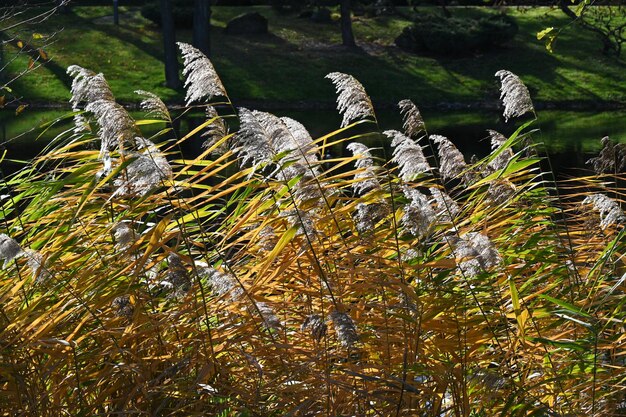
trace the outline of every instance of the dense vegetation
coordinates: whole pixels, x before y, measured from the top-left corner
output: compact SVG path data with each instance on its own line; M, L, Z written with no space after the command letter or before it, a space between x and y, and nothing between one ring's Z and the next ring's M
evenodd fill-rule
M195 158L183 158L177 149L192 137L173 138L169 110L155 94L140 92L148 118L134 121L116 101L104 76L76 66L70 67L76 127L59 136L33 163L3 182L0 291L0 409L4 414L52 415L355 415L360 416L623 415L625 339L624 214L619 207L625 150L606 141L601 155L591 162L596 174L571 180L557 189L548 170L542 169L533 140L533 117L508 138L490 130L493 153L469 164L448 138L428 134L428 125L413 102L402 100L403 131L379 131L373 106L363 86L351 76L335 72L326 76L337 89L342 128L314 140L297 121L235 106L209 60L192 47L182 44L188 106L206 111L207 119L197 130L206 136L205 150ZM498 71L506 118L535 114L528 90L514 73ZM139 130L153 122L167 126L157 136L147 140ZM324 159L329 150L346 147L353 156ZM391 156L370 145L390 142Z

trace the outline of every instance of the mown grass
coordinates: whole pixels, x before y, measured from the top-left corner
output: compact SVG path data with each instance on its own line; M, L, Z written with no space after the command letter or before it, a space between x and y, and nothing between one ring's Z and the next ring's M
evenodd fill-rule
M254 7L269 19L271 35L257 38L230 37L223 34L222 29L230 18L244 10L240 8L215 7L213 17L213 59L233 97L239 100L263 100L275 106L292 107L299 102L327 102L333 90L322 78L327 72L337 70L353 74L371 86L370 92L375 102L394 103L403 97L411 97L426 106L442 103L462 104L493 101L498 96L493 74L504 66L523 77L537 101L570 102L574 101L597 102L607 101L626 102L626 84L623 79L624 61L605 57L600 52L600 45L593 35L573 27L563 32L552 55L536 37L536 32L548 26L562 26L567 23L558 10L543 8L507 8L508 12L517 19L521 30L513 44L500 50L459 58L428 58L406 53L393 46L393 40L409 22L402 17L355 18L354 29L362 50L354 52L340 47L338 24L317 24L291 16L276 15L270 8ZM135 8L124 8L120 27L101 22L112 11L105 7L75 7L72 15L58 15L37 27L37 31L48 34L60 27L64 28L48 51L56 69L39 69L15 83L15 90L28 101L66 102L69 97L66 78L61 70L71 64L88 64L96 71L108 73L120 101L138 101L131 91L139 88L155 92L168 101L180 101L182 94L163 87L162 49L159 31L142 18ZM453 8L453 14L460 16L484 13L483 9ZM9 69L15 71L29 65L26 58L17 60ZM177 36L181 41L190 41L190 31L180 30ZM420 13L436 13L436 9L421 9Z

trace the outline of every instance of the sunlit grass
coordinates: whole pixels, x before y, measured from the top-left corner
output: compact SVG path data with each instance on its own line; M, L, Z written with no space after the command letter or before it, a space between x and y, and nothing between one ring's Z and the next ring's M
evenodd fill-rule
M270 100L291 103L303 100L327 102L332 90L320 81L326 73L336 70L354 74L371 86L370 92L375 102L395 102L406 96L419 100L424 106L443 102L468 103L496 99L496 86L490 81L494 72L505 66L526 79L536 101L568 102L575 101L595 102L608 101L625 102L626 88L622 81L623 61L601 56L599 43L592 34L572 28L563 32L552 55L535 36L543 27L564 25L568 22L558 11L545 8L522 9L512 8L506 10L518 20L520 31L515 41L503 49L461 58L431 58L408 54L392 46L394 39L409 22L402 17L354 18L355 35L362 41L363 51L355 52L339 47L340 34L338 24L318 25L293 16L276 15L270 8L253 7L268 17L272 35L258 39L226 36L221 32L228 19L242 12L241 8L214 7L213 60L231 87L231 95L238 100ZM73 15L53 17L37 30L48 34L59 28L65 27L48 51L60 69L77 62L91 61L94 70L110 74L113 88L119 92L120 101L137 101L131 92L137 88L154 91L167 100L180 100L180 94L164 87L160 31L140 16L136 8L121 9L132 14L132 19L122 16L120 27L102 23L97 18L111 14L111 7L77 7ZM15 88L26 100L66 102L69 96L67 84L47 69L41 69L16 82ZM452 8L453 13L460 16L484 13L482 9ZM28 58L21 58L9 70L16 71L28 65ZM179 40L189 41L192 33L182 29L178 34ZM422 13L437 13L436 9L423 9Z

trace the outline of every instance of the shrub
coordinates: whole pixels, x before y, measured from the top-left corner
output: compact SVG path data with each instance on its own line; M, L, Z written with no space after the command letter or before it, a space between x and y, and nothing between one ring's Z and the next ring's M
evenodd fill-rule
M513 39L519 29L513 17L501 14L485 17L475 18L448 18L437 15L429 15L418 17L412 25L405 28L395 42L401 48L411 52L438 55L461 55L480 50L485 50L508 43Z
M1 201L4 230L0 237L0 355L0 409L9 414L42 415L413 415L608 415L623 401L624 352L624 215L619 204L624 194L614 186L624 149L609 143L592 165L612 176L583 177L569 183L569 197L558 200L532 144L532 117L509 138L489 130L493 152L470 164L448 138L429 134L418 109L409 99L398 103L405 122L402 131L378 131L375 111L363 85L347 74L331 73L343 119L341 129L314 140L296 120L234 106L210 61L190 45L182 44L188 104L206 111L207 119L197 130L205 139L205 151L194 157L180 155L177 148L195 136L175 137L168 108L155 95L140 91L148 119L135 122L116 101L103 76L76 66L70 68L76 128L59 136L41 156L2 184ZM507 119L535 113L527 89L514 73L498 71ZM164 128L159 145L143 137L139 127L159 119ZM352 155L322 160L328 149L346 146ZM380 147L392 153L386 159Z
M177 0L172 2L172 13L175 26L179 28L188 28L193 25L194 5L194 0ZM142 16L156 24L157 26L161 26L161 14L159 2L148 2L141 9Z

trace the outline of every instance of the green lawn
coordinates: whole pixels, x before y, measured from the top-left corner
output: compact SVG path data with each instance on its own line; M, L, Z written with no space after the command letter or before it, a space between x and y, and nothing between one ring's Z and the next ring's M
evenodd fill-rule
M625 61L603 56L600 52L600 44L592 35L574 28L564 31L551 55L536 38L536 32L548 26L560 26L567 23L558 10L509 8L509 13L517 19L521 31L512 45L501 50L457 59L424 57L406 53L393 46L393 40L410 21L397 17L355 18L355 32L362 50L350 51L340 47L339 23L324 25L288 16L277 16L270 8L254 7L269 19L271 35L253 39L224 35L222 30L229 18L244 11L240 8L218 7L214 9L212 41L214 63L234 101L259 100L272 102L274 106L290 107L296 102L328 103L335 99L330 81L323 79L328 72L339 71L353 74L363 83L375 102L389 104L408 97L424 107L444 103L495 103L499 97L494 73L501 68L516 72L526 82L536 102L607 101L626 103ZM105 74L119 101L138 101L132 92L137 89L153 91L168 101L181 101L182 93L163 87L162 46L158 29L142 18L136 8L123 8L120 27L104 23L102 17L110 15L112 9L103 7L75 7L72 15L58 15L39 26L37 30L47 35L60 27L65 27L47 51L54 61L13 84L15 91L31 102L67 102L69 95L63 70L69 65L77 64ZM28 65L28 59L24 57L12 63L8 70L14 72ZM453 14L460 16L483 12L477 9L453 8ZM177 40L190 41L191 31L179 31Z

